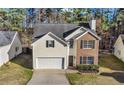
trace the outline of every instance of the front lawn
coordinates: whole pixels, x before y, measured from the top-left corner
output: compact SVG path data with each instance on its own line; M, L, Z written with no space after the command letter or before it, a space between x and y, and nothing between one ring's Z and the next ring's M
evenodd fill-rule
M70 84L75 85L89 84L88 83L94 84L97 78L97 76L95 75L82 75L78 73L68 73L66 74L70 83Z
M70 84L73 85L120 85L124 83L124 81L123 79L123 83L121 83L113 78L113 77L98 75L92 74L90 75L86 74L82 75L78 73L66 73L66 75L68 79Z
M6 64L1 67L0 68L0 84L3 85L1 84L8 85L15 85L22 84L20 85L24 84L28 84L26 83L31 79L32 75L32 73L33 73L31 68L32 68L30 64L31 64L31 57L29 55L25 55L24 54L20 55L16 58L12 60Z
M75 85L117 85L124 84L124 63L116 57L114 55L108 54L101 54L99 60L100 72L99 76L98 74L94 75L96 74L84 74L82 75L78 73L66 73L66 75L70 83L70 84Z

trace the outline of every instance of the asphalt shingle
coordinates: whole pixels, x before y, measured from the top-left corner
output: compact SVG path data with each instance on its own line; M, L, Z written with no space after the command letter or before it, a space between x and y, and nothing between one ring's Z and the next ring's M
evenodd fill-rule
M3 46L7 45L11 43L16 32L12 31L0 31L0 47Z
M34 31L33 38L41 36L44 34L45 34L49 32L51 32L57 36L61 38L63 38L63 33L67 31L69 31L79 26L77 25L79 24L37 24L34 29Z

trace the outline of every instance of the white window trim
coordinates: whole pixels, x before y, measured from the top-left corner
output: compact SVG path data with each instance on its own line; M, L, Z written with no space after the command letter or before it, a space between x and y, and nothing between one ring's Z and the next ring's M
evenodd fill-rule
M94 42L94 48L90 48L90 47L88 47L89 45L93 46L93 45L92 45L93 43L91 44L91 43L89 43L89 41L92 41L92 40L83 40L83 47L82 47L83 49L94 49L95 48L95 42ZM87 43L86 45L87 47L85 47L84 41L86 41ZM93 41L95 41L93 40Z

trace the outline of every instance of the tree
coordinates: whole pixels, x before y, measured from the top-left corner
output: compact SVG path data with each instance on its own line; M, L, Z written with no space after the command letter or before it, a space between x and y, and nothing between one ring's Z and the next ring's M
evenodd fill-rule
M23 29L23 23L26 11L25 9L21 9L11 8L13 9L9 9L7 17L11 25L11 30L18 31L22 31Z
M20 9L12 8L10 9L2 9L1 8L0 13L3 12L4 12L4 16L1 16L0 23L0 28L6 30L21 31L23 31L23 21L25 14L25 9Z

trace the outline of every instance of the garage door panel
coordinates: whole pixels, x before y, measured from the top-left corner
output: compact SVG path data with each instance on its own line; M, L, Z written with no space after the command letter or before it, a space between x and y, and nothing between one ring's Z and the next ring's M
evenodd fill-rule
M37 58L37 68L40 69L62 69L62 58Z

